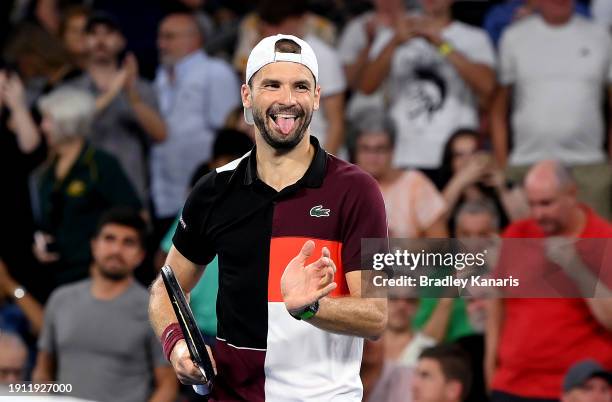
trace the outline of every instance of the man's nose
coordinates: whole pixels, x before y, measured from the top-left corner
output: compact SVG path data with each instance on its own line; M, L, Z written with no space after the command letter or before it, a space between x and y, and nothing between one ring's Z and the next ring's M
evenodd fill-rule
M295 98L292 87L284 86L281 89L281 100L280 98L281 103L285 104L286 105L292 105L296 103Z

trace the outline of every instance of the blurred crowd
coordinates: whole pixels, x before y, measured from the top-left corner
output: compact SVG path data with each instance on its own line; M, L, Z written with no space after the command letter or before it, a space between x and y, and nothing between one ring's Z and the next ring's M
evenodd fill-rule
M358 165L378 181L385 201L391 238L522 238L612 238L612 32L612 0L354 0L127 0L3 0L0 5L0 176L8 181L0 208L0 384L26 380L71 382L74 396L101 401L176 401L193 397L180 387L147 321L147 287L160 271L189 189L206 173L246 154L253 146L254 128L244 122L240 93L249 52L262 37L282 33L302 37L313 47L319 63L321 103L311 122L311 132L328 152ZM491 300L410 298L390 295L388 328L381 340L366 341L362 369L365 402L533 401L612 402L612 298ZM191 302L204 336L214 345L218 267L215 259L193 292Z

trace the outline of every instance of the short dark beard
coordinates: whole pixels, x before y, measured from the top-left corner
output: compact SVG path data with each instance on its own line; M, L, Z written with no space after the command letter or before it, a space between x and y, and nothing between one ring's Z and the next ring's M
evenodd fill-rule
M253 106L252 110L253 118L255 124L266 143L276 150L280 151L287 152L295 148L303 139L310 124L313 114L312 112L308 113L300 109L300 113L296 116L301 118L301 123L299 127L297 127L293 137L283 141L276 139L266 126L266 117L271 114L290 110L295 108L282 108L282 109L271 107L265 115Z
M107 279L115 282L119 282L129 277L131 275L128 273L119 272L117 273L113 272L109 272L100 267L98 269L101 276Z

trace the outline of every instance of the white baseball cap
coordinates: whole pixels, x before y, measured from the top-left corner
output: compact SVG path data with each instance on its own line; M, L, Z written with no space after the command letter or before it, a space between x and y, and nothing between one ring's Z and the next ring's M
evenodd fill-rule
M293 35L289 35L277 34L279 35L269 36L261 40L252 50L247 61L246 72L246 83L248 84L252 76L263 67L268 64L281 61L298 63L307 67L312 73L315 79L315 83L318 82L318 65L315 53L309 44L305 41ZM301 47L301 54L276 52L276 43L280 40L291 40ZM251 108L244 108L244 117L246 122L252 125L254 122Z

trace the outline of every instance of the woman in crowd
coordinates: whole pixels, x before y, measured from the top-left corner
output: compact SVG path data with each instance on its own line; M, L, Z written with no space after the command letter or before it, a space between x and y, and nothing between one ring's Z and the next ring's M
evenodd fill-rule
M356 122L356 135L353 156L354 162L367 172L371 174L379 183L386 207L390 236L398 238L442 238L447 236L445 201L428 178L417 170L402 170L393 167L392 162L393 150L395 142L395 131L392 121L380 110L374 109L359 114L359 118Z
M449 138L444 150L439 183L448 209L449 223L452 227L456 211L463 202L488 199L495 203L499 213L502 228L510 222L526 217L528 213L528 205L521 188L507 181L502 170L497 167L491 154L479 149L479 132L467 129L460 129Z

